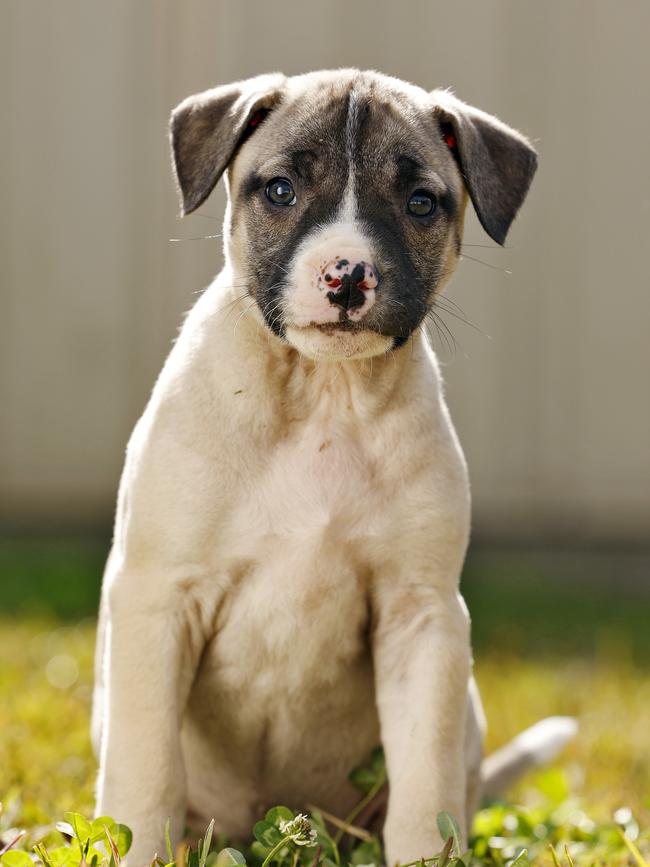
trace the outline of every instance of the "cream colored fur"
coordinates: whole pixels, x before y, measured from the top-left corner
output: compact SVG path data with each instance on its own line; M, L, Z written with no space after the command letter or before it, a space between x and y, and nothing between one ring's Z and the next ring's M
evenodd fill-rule
M103 599L104 651L96 701L95 736L102 727L97 811L130 823L136 835L130 864L139 865L162 847L164 821L170 815L175 840L182 832L188 794L198 820L216 816L230 833L246 835L263 805L306 798L326 808L354 802L346 774L382 737L392 786L385 835L389 861L406 860L437 849L436 812L445 808L465 823L467 773L464 731L470 663L468 614L457 589L468 534L469 498L465 463L445 405L436 358L420 332L403 351L367 360L312 363L267 331L251 301L237 302L244 281L227 267L190 313L129 444L120 494L114 546L108 566ZM373 635L372 660L366 651L366 635ZM263 747L264 768L256 766Z
M419 329L399 351L387 352L393 339L368 331L331 334L302 325L299 293L283 300L288 317L285 342L271 332L247 291L246 237L230 231L231 204L225 222L226 267L190 312L130 441L119 496L114 543L106 571L101 608L93 731L100 758L96 811L130 824L135 834L128 867L139 867L163 850L165 821L170 816L173 840L179 841L186 821L200 831L214 815L217 830L243 838L266 808L280 802L299 808L309 802L341 815L358 798L346 776L381 741L386 752L390 792L384 835L388 863L435 854L441 844L435 817L443 809L457 817L464 836L479 795L483 716L471 673L469 617L457 587L469 533L470 501L465 462L445 404L437 359ZM324 261L352 244L359 258L373 260L354 227L327 237L328 228L308 244L294 274L307 306L314 302L298 275L303 264ZM354 224L353 190L346 198L341 225ZM229 170L229 184L237 186L245 154ZM449 240L448 274L456 261Z

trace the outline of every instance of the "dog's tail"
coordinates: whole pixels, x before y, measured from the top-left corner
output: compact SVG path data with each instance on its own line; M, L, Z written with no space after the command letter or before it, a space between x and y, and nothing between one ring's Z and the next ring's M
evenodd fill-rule
M578 722L572 717L554 716L542 720L520 733L508 743L484 759L481 765L481 788L483 796L494 797L500 794L512 783L530 769L547 764L576 736L578 729Z

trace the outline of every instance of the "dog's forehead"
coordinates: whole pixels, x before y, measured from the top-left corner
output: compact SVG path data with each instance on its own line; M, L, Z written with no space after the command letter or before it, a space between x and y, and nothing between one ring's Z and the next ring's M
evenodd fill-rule
M420 156L424 163L445 151L434 134L433 107L429 95L422 89L380 74L345 70L314 73L288 78L281 100L257 134L251 138L244 161L248 168L285 153L310 151L328 160L328 171L345 170L352 163L379 170L388 169L400 155Z
M286 78L285 93L290 101L311 101L312 105L325 104L346 98L351 93L400 106L406 112L410 109L426 110L431 97L424 89L401 80L372 71L361 71L354 69L344 69L314 72Z

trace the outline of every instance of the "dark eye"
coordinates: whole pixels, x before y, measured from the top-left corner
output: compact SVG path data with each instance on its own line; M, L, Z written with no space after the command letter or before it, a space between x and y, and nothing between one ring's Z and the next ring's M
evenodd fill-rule
M434 194L425 190L419 189L412 193L407 204L407 212L413 216L422 217L430 216L435 211L437 202Z
M266 185L266 196L273 204L286 206L295 204L296 200L296 195L293 187L290 181L284 178L274 178Z

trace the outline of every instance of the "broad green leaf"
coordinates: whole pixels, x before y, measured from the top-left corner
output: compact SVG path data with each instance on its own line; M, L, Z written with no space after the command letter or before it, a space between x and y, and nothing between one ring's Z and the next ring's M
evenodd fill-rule
M253 831L255 838L261 843L269 848L274 846L282 840L282 835L278 828L263 819L255 824Z
M268 810L265 817L265 821L277 826L279 825L280 821L291 821L294 817L294 813L289 808L282 806L276 806Z
M112 817L108 816L100 816L91 821L91 825L90 842L93 843L103 839L107 828L113 836L116 824Z
M437 819L437 826L443 840L446 840L451 837L454 843L454 850L459 855L461 850L460 839L460 829L455 819L446 811L438 812Z
M516 864L519 867L529 867L528 853L526 849L522 849L516 857L512 860L508 861L506 867L515 867Z
M385 772L385 757L383 748L380 746L374 749L371 753L367 764L369 768L371 768L374 773L379 776Z
M233 867L233 865L245 865L246 861L242 853L233 848L228 847L221 850L218 855L215 862L216 867Z
M124 857L130 849L132 842L132 833L130 828L126 824L117 823L110 831L111 835L117 847L120 857Z
M349 776L350 782L360 791L364 794L366 794L371 791L376 781L374 776L370 770L366 768L357 768L352 771Z
M107 859L106 853L93 846L89 846L86 853L86 860L89 864L92 862L96 862L97 864L105 862Z
M83 815L73 812L64 812L64 820L70 824L74 831L74 835L82 846L92 837L92 825Z
M22 850L10 849L0 857L0 863L9 867L34 867L34 863L28 853Z
M381 865L383 860L380 844L376 837L371 841L364 841L354 848L351 854L350 863L356 867L360 867L371 864Z
M365 794L369 793L372 789L381 787L387 778L384 753L382 748L376 748L371 755L367 763L353 770L349 775L349 779L355 787Z
M269 848L260 842L256 840L251 843L250 847L250 851L253 856L261 861L263 861L267 854L268 854Z
M71 846L62 846L48 851L47 853L50 863L56 867L67 867L67 865L78 865L80 860L80 851L78 845Z

